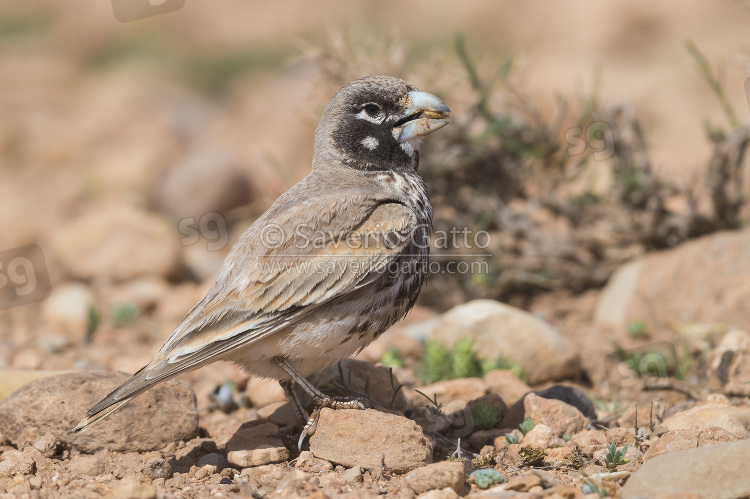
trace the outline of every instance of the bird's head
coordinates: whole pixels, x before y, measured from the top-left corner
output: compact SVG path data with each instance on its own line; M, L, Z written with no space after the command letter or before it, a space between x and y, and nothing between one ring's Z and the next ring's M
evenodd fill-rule
M383 76L371 76L353 81L342 88L331 100L326 107L316 132L313 165L340 162L349 167L361 170L384 170L409 167L416 168L418 164L418 150L421 143L421 138L447 125L450 110L438 97L418 90L411 84L398 78Z

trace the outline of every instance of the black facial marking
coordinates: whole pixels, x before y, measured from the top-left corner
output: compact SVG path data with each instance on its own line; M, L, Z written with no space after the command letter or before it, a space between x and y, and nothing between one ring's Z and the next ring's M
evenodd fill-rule
M394 138L393 129L397 121L403 121L404 105L409 88L392 91L372 89L363 89L348 96L343 109L344 113L340 118L333 135L334 145L348 156L350 167L366 170L385 170L403 167L416 167L417 154L409 155ZM369 137L377 141L377 147L370 149L362 142Z

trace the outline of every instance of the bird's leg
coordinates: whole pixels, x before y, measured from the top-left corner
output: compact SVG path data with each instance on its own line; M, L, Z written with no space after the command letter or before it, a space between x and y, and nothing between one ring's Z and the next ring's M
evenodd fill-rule
M286 360L278 358L274 360L275 364L285 370L289 376L307 392L313 400L316 406L322 407L326 407L334 409L365 409L364 405L360 400L351 397L339 398L333 398L324 394L305 378L296 372Z
M304 424L309 421L309 417L306 412L303 405L300 400L298 395L294 390L294 381L290 380L285 381L280 381L280 384L284 391L288 399L292 402L295 409L296 414L300 422Z
M291 387L292 383L295 382L301 386L312 398L315 405L315 409L303 428L298 443L300 449L305 437L313 435L316 429L320 411L324 407L335 409L365 409L363 403L359 400L347 397L346 399L336 399L324 394L305 378L295 371L287 361L281 358L275 358L274 363L285 371L291 377L291 381L287 382L294 399L297 399L294 404L298 404L298 398ZM286 390L285 384L282 382L282 386ZM301 413L304 414L304 408ZM299 409L301 409L301 403Z

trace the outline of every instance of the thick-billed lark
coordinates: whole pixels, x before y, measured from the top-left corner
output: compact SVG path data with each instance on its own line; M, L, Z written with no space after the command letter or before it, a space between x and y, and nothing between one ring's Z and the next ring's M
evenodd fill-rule
M398 78L374 75L345 85L326 106L315 134L312 172L283 195L245 232L231 250L206 296L188 313L150 363L93 407L74 430L80 431L97 422L156 384L218 360L231 361L253 375L278 379L302 416L306 416L292 385L297 383L312 397L317 407L364 407L355 399L333 399L320 392L305 377L332 365L369 344L413 307L427 274L432 211L424 184L417 171L421 138L448 124L449 109L441 100ZM312 418L299 439L312 432Z

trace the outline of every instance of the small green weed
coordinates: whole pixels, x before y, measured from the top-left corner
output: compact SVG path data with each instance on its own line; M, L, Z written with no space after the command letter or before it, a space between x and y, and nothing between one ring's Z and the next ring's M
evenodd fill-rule
M630 461L624 458L628 448L628 443L621 449L617 449L615 442L608 444L608 449L605 458L606 467L611 470L615 469L615 468L620 465L626 464Z

